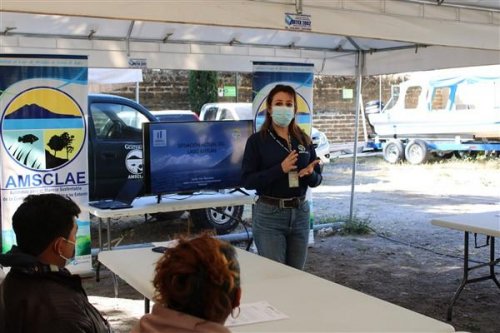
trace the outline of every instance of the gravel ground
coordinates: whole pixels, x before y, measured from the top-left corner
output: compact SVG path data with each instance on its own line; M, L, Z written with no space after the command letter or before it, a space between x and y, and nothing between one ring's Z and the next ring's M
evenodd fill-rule
M454 159L447 161L415 166L407 164L393 165L387 164L379 157L366 157L358 160L353 211L355 220L368 223L372 233L362 236L351 235L343 236L329 230L322 230L315 236L315 244L310 248L306 269L310 273L427 315L444 321L448 304L461 279L462 273L463 233L430 225L430 219L440 216L472 212L491 211L500 211L500 160L459 161ZM452 324L456 329L472 332L500 332L500 323L497 319L500 308L500 291L491 280L466 286L455 306ZM320 224L346 220L349 215L352 172L352 159L339 158L325 167L323 185L313 190L315 222ZM98 308L106 314L118 332L128 332L143 312L142 296L121 281L119 298L113 298L112 283L109 272L104 271L101 282L96 283L94 279L86 279L85 286L89 295ZM112 221L112 238L121 239L121 244L166 240L188 230L188 223L182 219L144 222L143 217ZM483 248L471 250L471 259L482 262L487 259L488 251ZM249 219L250 209L246 206L244 218ZM91 230L96 241L96 225ZM478 238L479 243L484 242L485 238ZM190 232L197 232L191 227Z

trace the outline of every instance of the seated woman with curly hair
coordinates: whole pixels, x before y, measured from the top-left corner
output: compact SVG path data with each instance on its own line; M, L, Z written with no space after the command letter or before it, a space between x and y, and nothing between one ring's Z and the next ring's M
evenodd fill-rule
M158 262L153 283L155 287L155 303L151 314L145 314L131 333L151 333L158 332L167 333L171 332L180 333L225 333L230 332L223 324L231 312L239 306L241 294L240 283L240 272L235 250L230 244L211 237L206 234L190 240L181 239L176 247L170 248Z

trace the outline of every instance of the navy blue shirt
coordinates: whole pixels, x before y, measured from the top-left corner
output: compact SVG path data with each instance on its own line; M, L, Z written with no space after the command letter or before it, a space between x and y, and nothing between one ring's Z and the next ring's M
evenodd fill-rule
M322 178L319 164L315 166L314 171L311 175L299 178L299 187L289 188L288 174L283 171L281 165L282 161L289 155L287 141L280 137L273 131L274 137L267 131L263 136L261 132L255 133L248 138L245 149L242 165L242 182L244 187L248 189L255 189L258 195L264 195L281 198L288 198L302 196L306 193L307 187L316 187L321 183ZM317 158L315 150L312 144L306 147L302 146L296 138L291 137L292 149L299 153L299 157L297 163L297 171L305 167Z

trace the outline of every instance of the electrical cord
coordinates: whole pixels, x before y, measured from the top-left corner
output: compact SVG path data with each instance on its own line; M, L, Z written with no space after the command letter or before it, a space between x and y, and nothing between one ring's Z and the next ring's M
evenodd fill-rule
M407 242L391 238L380 233L378 231L371 227L368 228L372 231L379 237L397 244L405 245L406 246L417 249L422 250L433 253L438 255L455 259L463 260L463 257L458 256L439 252L428 248L423 246L417 245ZM478 264L488 264L485 262L472 259L469 259L469 261Z

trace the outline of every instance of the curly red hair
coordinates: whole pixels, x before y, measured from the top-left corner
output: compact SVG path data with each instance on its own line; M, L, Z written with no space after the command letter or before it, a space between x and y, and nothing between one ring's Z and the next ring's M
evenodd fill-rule
M234 301L240 287L240 272L235 250L230 244L205 235L190 240L180 239L177 246L169 249L157 263L153 283L156 290L155 301L171 309L211 321L223 323L234 308Z

